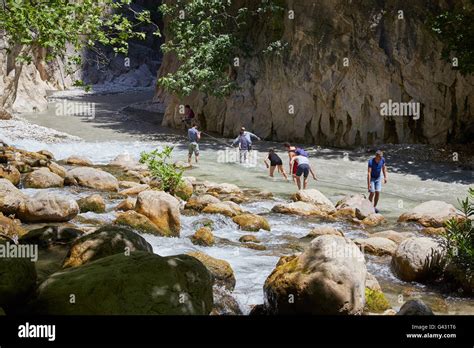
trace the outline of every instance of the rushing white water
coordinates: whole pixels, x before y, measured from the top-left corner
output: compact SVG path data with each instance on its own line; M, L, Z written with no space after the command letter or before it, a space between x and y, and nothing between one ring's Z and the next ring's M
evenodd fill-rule
M141 152L169 145L175 146L172 159L185 161L187 157L187 146L183 134L164 130L150 120L141 120L134 130L130 118L110 120L110 114L126 105L127 97L118 95L101 99L100 109L106 111L103 119L100 114L92 121L72 116L59 117L50 110L43 114L24 115L30 122L82 137L81 141L62 135L46 134L48 130L28 128L20 137L18 131L0 126L0 139L13 145L33 151L45 149L51 151L58 160L74 155L85 156L97 164L107 164L118 155L126 153L138 159ZM214 222L213 233L219 241L214 247L202 247L193 245L189 239L203 215L182 217L181 238L164 238L151 235L143 235L153 247L155 253L165 256L199 250L214 257L228 261L234 270L237 282L234 294L246 313L252 306L263 302L263 283L274 267L280 256L297 251L298 238L304 237L311 229L321 223L313 219L285 216L269 213L276 201L263 201L244 205L245 210L266 215L272 227L271 232L261 231L254 234L267 248L264 252L245 248L238 243L239 236L250 233L240 231L230 218L217 215L212 217ZM422 167L398 161L391 166L390 153L388 153L389 181L384 187L379 209L390 222L379 229L388 229L397 226L398 230L414 228L396 225L396 218L403 212L424 201L435 199L457 204L456 199L464 197L472 181L472 173L466 172L462 180L456 183L445 180L446 173L433 167ZM263 162L269 146L276 146L284 162L288 160L280 144L262 142L256 143L252 163L244 165L235 162L238 157L234 150L224 145L229 139L217 139L204 135L201 147L201 162L186 174L204 180L233 183L245 188L253 188L272 191L277 200L283 200L296 191L295 186L278 175L274 179L270 178ZM329 149L320 149L311 153L311 161L320 180L310 182L310 187L316 187L334 202L344 195L350 193L366 193L366 160L371 156L354 152ZM368 257L368 268L378 278L394 308L399 308L398 295L408 287L415 296L421 296L428 302L440 308L436 301L446 303L445 313L474 313L474 303L470 300L431 294L423 285L402 283L391 272L388 259ZM109 201L107 214L81 213L79 224L92 227L97 221L108 223L115 219L114 205L119 201ZM351 239L366 236L368 232L349 225L338 224ZM57 189L78 199L88 193L69 189ZM37 190L24 190L28 194L32 194ZM134 95L134 102L141 99Z

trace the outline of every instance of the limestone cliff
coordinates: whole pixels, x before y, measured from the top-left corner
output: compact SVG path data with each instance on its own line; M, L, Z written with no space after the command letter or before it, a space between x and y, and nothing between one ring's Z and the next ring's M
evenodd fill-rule
M191 104L201 123L207 130L233 136L241 125L268 139L339 146L386 143L430 143L435 144L466 141L474 129L472 113L474 99L472 75L465 77L451 68L450 64L440 59L442 45L433 35L426 23L428 16L447 6L443 0L424 0L402 1L390 0L368 1L332 0L280 0L287 10L294 10L294 20L288 18L288 12L281 15L281 26L275 25L279 19L254 24L247 36L262 49L271 40L288 41L288 49L282 57L258 55L241 58L241 66L236 69L236 80L241 88L222 100L198 92L182 100L168 95L158 87L155 99L167 101L168 105L163 123L175 127L181 119L175 108L181 103ZM421 114L418 120L408 117L381 117L379 105L390 100L398 102L419 101ZM177 64L173 56L166 54L158 76L173 71ZM239 4L252 6L252 2L241 0ZM294 114L289 113L290 104L294 106ZM344 58L348 58L349 65L344 67ZM399 10L403 10L403 19L399 19Z

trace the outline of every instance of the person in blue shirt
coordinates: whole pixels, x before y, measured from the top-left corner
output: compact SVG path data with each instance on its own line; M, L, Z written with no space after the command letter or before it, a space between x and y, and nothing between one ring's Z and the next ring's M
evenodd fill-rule
M251 143L246 135L242 132L241 132L239 136L233 141L232 146L234 146L238 143L240 159L240 163L245 163L247 162L248 154L251 148Z
M246 139L246 140L249 145L248 150L251 150L252 144L252 139L254 139L260 141L261 139L261 138L254 134L250 132L246 131L246 129L245 127L241 127L241 129L239 133L239 136L233 141L233 145L237 144L239 142L239 138L243 135Z
M379 200L380 194L382 187L382 177L385 184L388 178L387 171L385 163L385 159L382 151L378 150L375 155L375 157L369 160L368 163L367 181L369 194L369 199L374 205L375 212L378 213L378 209L376 207ZM383 176L381 175L383 172Z
M198 126L196 124L192 124L194 125L188 130L188 138L189 142L188 149L188 163L191 164L192 158L194 152L196 164L197 162L198 164L199 154L199 147L198 142L201 138L201 134L198 130Z

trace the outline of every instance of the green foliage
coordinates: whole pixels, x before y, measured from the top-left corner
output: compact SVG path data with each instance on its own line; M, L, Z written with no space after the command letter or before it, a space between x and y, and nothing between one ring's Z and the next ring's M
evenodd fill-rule
M373 290L369 288L365 288L365 297L366 301L365 306L365 310L369 312L377 313L381 313L386 310L391 308L390 304L383 293L382 291Z
M448 261L450 262L468 278L474 277L474 233L472 221L474 214L474 206L473 202L474 196L474 189L470 188L469 191L469 196L464 200L460 200L461 210L464 216L462 219L453 218L446 222L445 227L446 231L445 235L446 241L446 249Z
M432 20L431 27L432 29L444 44L441 57L451 63L454 57L458 59L458 67L453 68L459 70L464 74L471 74L474 70L474 0L471 0L470 4L461 7L457 7L451 11L447 11L441 14Z
M238 56L239 49L244 46L240 37L242 33L248 32L250 22L255 22L255 18L282 9L271 0L260 0L256 10L252 11L246 7L235 9L231 0L176 0L169 4L164 4L159 7L167 23L168 39L166 43L162 45L163 52L175 54L180 64L176 71L160 78L158 83L168 91L181 97L188 95L193 91L199 91L220 97L227 95L237 87L232 77L234 58ZM276 46L270 51L276 51Z
M153 178L155 178L159 180L161 184L161 189L167 192L174 194L182 182L183 171L179 169L173 164L169 163L173 149L173 147L167 146L162 151L154 150L150 152L142 152L141 154L140 163L146 164Z
M74 53L69 56L68 64L72 66L81 63L80 50L84 48L97 49L97 44L113 47L115 52L126 54L128 50L128 39L143 39L145 33L135 30L138 25L144 23L151 24L149 11L136 12L131 6L132 0L83 0L79 1L69 0L0 0L0 26L4 31L10 48L19 45L30 48L25 54L19 57L19 61L25 63L31 62L34 48L46 48L46 62L52 61L54 58L66 56L68 44L73 47ZM131 14L132 21L125 15Z

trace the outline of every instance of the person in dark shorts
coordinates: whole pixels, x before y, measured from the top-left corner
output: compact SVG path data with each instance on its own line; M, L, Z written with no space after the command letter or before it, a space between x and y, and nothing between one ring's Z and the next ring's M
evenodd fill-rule
M269 150L268 156L264 161L266 167L270 169L270 177L274 177L274 172L277 167L279 173L283 175L286 180L288 180L288 177L283 167L283 163L281 158L275 153L275 148L274 150L273 148ZM270 161L270 165L269 166L268 161Z
M301 155L297 155L293 157L292 158L290 163L292 171L296 163L297 167L296 176L296 183L298 187L299 190L301 190L301 176L304 176L303 190L307 188L309 174L311 173L312 176L314 180L318 180L317 179L311 166L308 157Z

